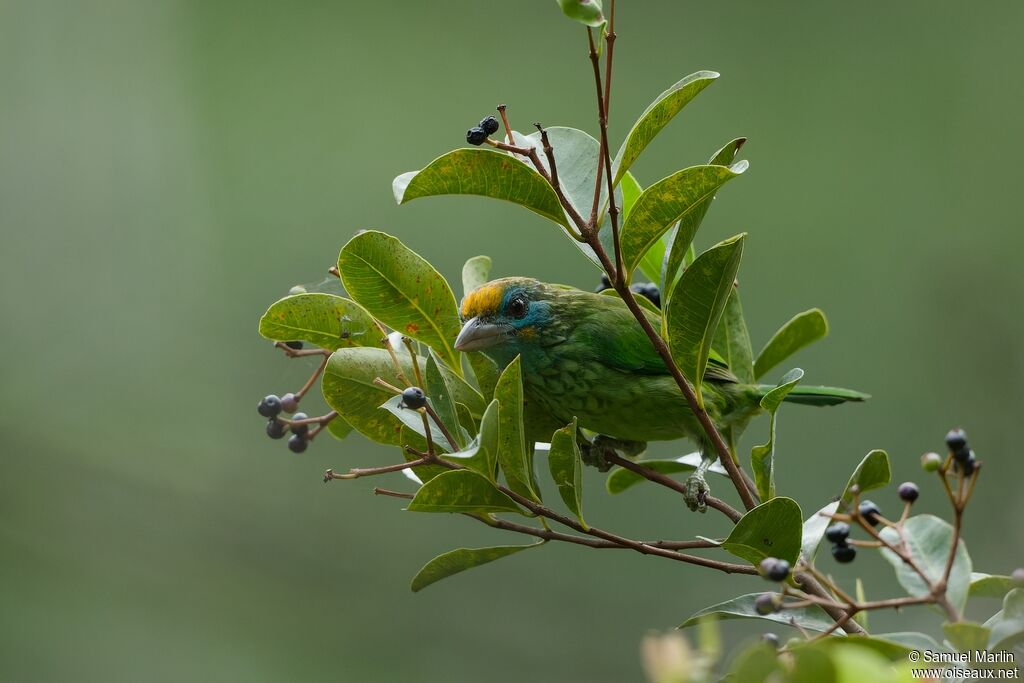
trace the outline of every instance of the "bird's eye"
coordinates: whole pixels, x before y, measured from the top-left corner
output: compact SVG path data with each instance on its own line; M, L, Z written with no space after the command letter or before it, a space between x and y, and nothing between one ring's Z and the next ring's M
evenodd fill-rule
M525 318L528 308L528 302L523 296L516 296L508 303L508 314L517 319Z

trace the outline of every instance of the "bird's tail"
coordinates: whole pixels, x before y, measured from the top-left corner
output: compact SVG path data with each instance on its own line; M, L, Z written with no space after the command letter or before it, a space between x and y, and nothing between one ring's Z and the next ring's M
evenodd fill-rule
M784 398L785 402L807 405L820 406L830 406L850 402L861 402L871 398L869 394L849 389L823 386L797 386ZM758 385L756 388L761 396L774 389L775 385Z

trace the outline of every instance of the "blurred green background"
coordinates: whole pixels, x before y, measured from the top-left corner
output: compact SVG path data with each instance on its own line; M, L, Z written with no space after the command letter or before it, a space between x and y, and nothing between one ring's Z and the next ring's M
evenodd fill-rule
M254 407L260 395L298 388L310 365L284 359L255 333L261 311L296 282L318 283L354 230L375 226L399 236L455 282L467 256L491 254L497 275L520 274L592 287L598 275L550 225L518 207L474 198L425 200L398 208L391 197L390 180L463 143L464 130L503 101L519 129L539 121L593 129L594 111L583 30L562 17L554 2L181 2L0 0L0 280L3 470L0 480L0 679L15 681L481 681L620 681L641 679L637 643L648 630L672 628L694 609L760 585L634 554L547 546L411 594L407 582L425 560L452 547L518 541L461 518L405 514L399 501L372 497L367 481L323 485L323 469L392 462L396 454L353 436L341 444L325 438L300 457L266 438ZM611 130L616 146L635 116L670 83L699 68L718 69L724 77L692 104L633 168L644 184L704 159L728 139L746 134L751 171L722 192L700 235L701 247L741 230L750 232L741 277L755 347L795 312L820 304L831 318L832 336L797 357L811 382L848 384L875 394L867 405L817 411L794 407L781 411L779 485L809 512L837 493L857 460L873 446L890 450L898 480L922 478L916 463L954 424L966 427L986 468L965 532L977 568L1002 573L1024 563L1024 509L1019 424L1024 399L1020 187L1024 4L1019 2L699 3L621 1ZM671 493L648 487L609 499L596 473L587 473L587 517L605 527L644 537L722 533L718 518L689 515ZM838 575L866 577L877 598L897 589L887 565L867 554ZM938 619L924 610L876 617L875 629L902 630ZM938 486L927 482L920 508L942 511ZM759 630L728 624L731 642ZM764 439L763 419L748 431L747 444ZM896 507L891 489L875 497L885 510Z

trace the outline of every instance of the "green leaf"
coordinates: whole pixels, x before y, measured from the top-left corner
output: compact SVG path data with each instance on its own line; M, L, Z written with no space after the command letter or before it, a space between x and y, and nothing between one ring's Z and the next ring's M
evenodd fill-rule
M701 460L701 455L698 451L675 459L653 460L641 460L636 463L661 473L670 474L692 471L696 469ZM606 479L606 489L611 494L617 494L648 480L630 470L622 468L615 468ZM727 471L717 461L707 470L723 476L728 476Z
M499 377L494 394L500 405L499 424L498 459L509 488L516 493L539 502L540 498L533 485L532 453L528 455L525 443L523 417L523 394L521 376L521 362L518 356L505 369Z
M711 350L713 338L732 288L740 262L745 233L722 242L700 255L684 273L676 287L677 295L670 299L665 316L668 344L673 357L680 369L694 386L698 402L703 408L702 380Z
M828 526L832 523L830 519L822 514L832 515L838 509L839 503L833 502L822 508L803 523L801 546L801 555L808 562L813 562L818 547Z
M327 431L334 437L340 440L345 438L353 431L353 427L339 415L327 423Z
M953 532L952 526L945 521L932 515L917 515L906 520L903 526L903 539L910 554L919 568L934 582L942 578L950 551ZM954 562L947 586L946 596L955 609L962 612L968 595L971 573L971 560L961 539L957 548ZM917 597L929 595L931 590L914 569L905 564L901 558L883 546L880 553L894 567L898 581L909 595ZM902 540L894 528L887 527L881 530L881 538L897 547Z
M492 263L490 257L484 255L480 255L471 258L466 261L462 270L463 297L487 282L489 280Z
M1024 582L1016 581L1011 576L991 575L972 571L969 592L969 597L982 597L1002 599L1006 593L1015 588L1024 586Z
M589 27L594 28L602 26L605 21L603 14L600 0L556 0L565 15L569 18L584 24Z
M789 683L835 683L837 679L836 666L829 654L821 647L807 646L798 646L792 650L793 666Z
M802 534L802 514L799 506L794 500L784 497L777 497L759 505L746 513L735 526L722 546L728 552L747 561L756 566L767 557L773 557L785 560L795 565L800 551Z
M755 378L760 378L771 369L802 348L826 336L828 332L828 324L823 312L816 308L798 314L780 328L759 353L754 363L754 370Z
M417 592L438 581L466 570L483 565L527 549L543 545L543 541L531 544L516 546L501 546L482 548L461 548L439 555L431 560L416 574L411 583L412 592Z
M754 480L761 500L766 501L775 497L774 462L777 412L783 401L804 376L802 369L796 368L785 375L776 387L764 395L760 402L760 406L769 413L769 438L767 443L753 447L751 453L751 463Z
M425 370L424 381L426 386L424 388L431 404L441 421L448 429L457 442L453 450L463 449L467 441L464 437L462 426L459 421L454 400L449 387L439 368L442 363L434 351L430 349Z
M692 262L694 258L693 247L693 240L714 199L714 195L708 197L691 211L662 238L668 246L659 270L663 291L669 296L678 278L683 266ZM736 155L745 142L746 138L738 138L728 143L714 154L708 163L712 165L730 167L734 164Z
M308 293L286 297L272 304L260 320L259 331L262 336L275 341L303 341L330 350L360 346L373 346L379 343L380 333L371 317L361 306L350 300L336 295L320 293Z
M625 272L632 274L647 251L678 221L682 221L681 225L695 232L699 221L696 214L702 218L707 209L707 203L725 183L741 174L747 167L746 162L739 162L731 167L704 165L684 169L655 183L641 193L629 214L622 223L620 238Z
M1003 609L998 612L983 625L991 630L987 650L993 652L1008 650L1024 642L1024 588L1015 588L1006 594L1003 603Z
M575 418L570 424L563 428L556 430L552 436L548 460L551 475L565 504L586 529L587 525L582 515L582 477L581 456L576 437L577 424Z
M654 283L661 283L661 267L666 254L667 244L663 236L653 244L644 254L639 263L638 267L648 280ZM643 189L632 173L628 172L623 176L620 187L622 199L621 219L623 222L633 208Z
M404 173L393 180L393 193L399 205L420 197L447 195L476 195L505 200L518 204L563 227L567 227L568 223L556 193L540 174L523 162L509 154L489 149L458 149L438 157L422 170Z
M512 512L525 514L509 496L497 489L495 485L482 475L471 470L463 469L443 473L424 483L408 506L407 510L421 512L476 513L489 513Z
M729 680L745 683L767 683L778 681L783 672L783 669L776 651L765 643L758 643L745 649L735 658L730 667ZM827 681L816 681L816 683L830 683Z
M481 421L479 434L473 440L467 448L461 451L449 454L446 458L459 462L468 468L481 474L491 481L495 481L496 472L499 413L499 403L494 399L487 408Z
M349 294L377 319L399 332L434 348L457 373L461 374L460 358L453 345L461 327L455 298L447 282L427 261L404 245L396 238L378 231L365 231L355 236L342 248L338 261L342 281Z
M978 623L967 621L958 622L945 622L942 627L947 640L960 652L965 652L985 649L992 630Z
M740 618L748 618L764 620L792 626L791 620L805 629L819 632L828 630L835 622L819 607L815 606L799 609L788 609L766 615L758 614L754 602L762 593L749 593L705 608L695 613L678 627L685 628L698 623L701 618L712 615L724 620Z
M738 288L734 286L729 296L711 347L719 352L728 365L730 370L743 383L748 384L753 383L754 379L751 343L740 300Z
M384 349L364 347L338 350L330 357L322 378L322 391L327 404L358 431L371 440L387 444L400 445L401 422L388 412L380 410L379 406L393 396L390 392L374 384L374 379L378 377L394 385L402 383L397 376L390 356ZM413 371L408 354L401 354L399 358L407 375Z
M719 77L718 73L710 71L699 71L683 78L658 96L645 110L634 124L617 154L613 164L614 184L618 184L622 177L658 133L699 93Z
M403 407L401 396L392 396L379 407L392 414L406 427L420 435L426 437L426 432L423 421L423 415L421 411ZM458 450L458 446L450 442L443 434L433 421L428 419L431 438L435 445L450 453Z
M826 639L821 643L834 644L846 643L868 648L893 661L905 659L910 650L938 652L948 652L949 650L937 642L929 635L918 632L891 632L893 633L873 634L869 636L850 636L840 639Z

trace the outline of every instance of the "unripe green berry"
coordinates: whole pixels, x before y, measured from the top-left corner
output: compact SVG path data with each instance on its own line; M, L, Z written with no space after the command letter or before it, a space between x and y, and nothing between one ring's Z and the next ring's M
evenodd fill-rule
M938 453L930 452L922 455L921 460L922 469L926 472L935 472L939 470L944 462L942 458Z

